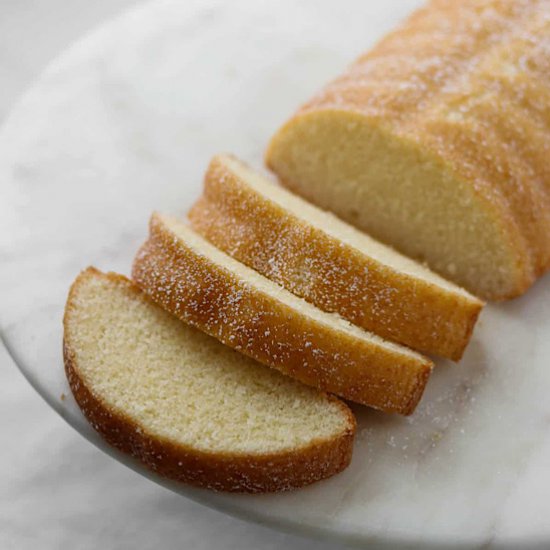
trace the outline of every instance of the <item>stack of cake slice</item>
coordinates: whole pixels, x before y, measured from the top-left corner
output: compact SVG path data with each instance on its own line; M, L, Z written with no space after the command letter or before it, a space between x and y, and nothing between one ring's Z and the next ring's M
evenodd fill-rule
M292 489L331 476L349 465L356 422L348 407L333 395L390 413L412 414L422 396L434 364L417 350L455 359L462 357L483 302L415 263L279 187L231 156L214 157L205 177L204 193L189 213L190 225L170 216L152 214L149 236L135 257L131 281L117 274L103 274L90 267L74 282L66 307L64 344L66 373L76 400L93 426L114 446L142 461L146 466L167 477L216 490L262 492Z

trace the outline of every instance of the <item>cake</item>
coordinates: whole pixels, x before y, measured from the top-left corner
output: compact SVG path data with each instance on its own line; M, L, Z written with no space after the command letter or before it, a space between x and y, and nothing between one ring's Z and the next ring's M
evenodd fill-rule
M492 300L510 299L526 291L550 265L550 48L550 2L546 0L434 0L416 12L309 101L273 137L266 154L266 162L288 188L413 258L427 262L431 268L481 297Z
M355 420L349 408L341 401L286 377L247 358L163 311L125 277L89 268L79 275L70 290L64 317L64 355L67 378L77 403L91 424L110 444L140 461L151 470L168 478L215 490L254 493L294 489L331 476L343 470L351 460Z
M162 307L182 320L213 336L225 344L304 383L356 402L389 412L408 414L413 412L422 395L433 366L429 359L403 346L387 341L348 322L336 315L324 312L219 250L176 218L155 214L151 217L149 237L136 255L131 276L136 284Z
M411 260L272 182L233 156L219 155L212 159L205 176L203 194L190 211L189 218L192 227L223 251L321 309L339 314L351 322L384 338L398 342L423 352L458 360L463 354L483 303L459 287L445 280L422 265Z

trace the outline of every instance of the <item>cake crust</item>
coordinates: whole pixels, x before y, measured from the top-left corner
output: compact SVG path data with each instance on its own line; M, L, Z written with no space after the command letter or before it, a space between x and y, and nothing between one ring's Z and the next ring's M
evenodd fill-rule
M388 412L411 414L420 400L433 366L432 362L427 358L394 344L387 344L376 337L371 341L319 321L293 307L237 274L233 270L213 261L206 252L197 251L167 225L166 219L155 213L151 218L149 238L135 257L132 273L133 279L155 302L184 321L215 337L223 343L302 382L353 401ZM277 285L273 285L280 292L288 292ZM204 246L213 247L203 241Z

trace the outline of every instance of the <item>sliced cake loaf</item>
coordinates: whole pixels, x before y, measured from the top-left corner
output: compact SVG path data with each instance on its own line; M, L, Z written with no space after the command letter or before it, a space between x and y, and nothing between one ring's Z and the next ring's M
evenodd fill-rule
M69 294L64 319L64 357L67 376L76 401L92 425L110 444L142 461L149 468L166 477L217 490L253 493L294 489L333 475L344 469L350 462L356 422L349 408L342 402L262 366L221 344L216 340L181 322L156 305L125 277L89 268L76 279Z
M446 281L421 265L385 246L328 213L322 211L258 174L232 156L219 155L211 161L205 177L203 195L189 213L190 225L219 248L292 292L326 311L334 312L365 329L418 350L458 360L462 356L483 303L460 288Z
M266 161L287 187L412 257L425 261L435 270L485 299L511 298L525 291L550 265L550 70L548 39L550 31L550 2L546 0L511 1L507 0L432 0L348 68L345 72L301 108L274 136L267 152Z
M154 214L150 224L150 236L135 258L133 269L133 280L161 306L178 317L247 355L305 383L350 399L388 412L411 413L420 399L432 368L430 360L404 347L388 342L349 323L338 316L322 311L222 252L181 222L173 218Z

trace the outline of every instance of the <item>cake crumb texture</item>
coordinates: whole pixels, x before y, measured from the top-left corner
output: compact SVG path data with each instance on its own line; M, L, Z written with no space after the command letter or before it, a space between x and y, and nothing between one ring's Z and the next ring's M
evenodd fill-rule
M134 456L151 469L166 477L217 490L256 492L288 490L328 477L344 469L350 461L356 422L348 407L337 399L293 380L261 365L221 344L213 338L183 323L157 306L131 282L122 276L89 268L78 277L70 291L64 321L64 353L67 376L78 404L91 423L112 445Z

